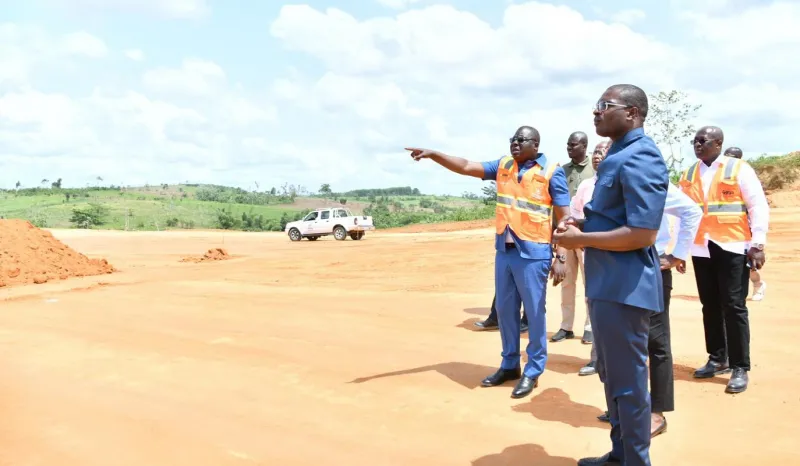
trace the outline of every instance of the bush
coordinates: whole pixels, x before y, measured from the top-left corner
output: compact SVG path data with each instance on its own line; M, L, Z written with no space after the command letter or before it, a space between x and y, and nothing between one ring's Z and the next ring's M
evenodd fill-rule
M93 226L99 226L105 223L108 212L108 208L100 204L91 203L87 208L74 208L72 211L72 215L70 218L70 222L74 224L76 228L80 228L87 229Z
M787 187L796 181L800 175L800 151L780 156L769 156L763 155L756 159L750 162L760 180L765 191L771 191Z
M411 224L424 223L434 223L477 220L493 218L495 214L495 207L482 205L470 208L447 209L437 204L439 212L412 211L406 210L392 212L386 204L381 203L373 204L364 209L364 215L372 216L374 224L376 228L392 228L406 226Z

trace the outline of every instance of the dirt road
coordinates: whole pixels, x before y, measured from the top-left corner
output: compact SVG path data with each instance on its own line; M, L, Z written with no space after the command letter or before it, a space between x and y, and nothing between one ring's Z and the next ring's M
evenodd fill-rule
M55 231L55 236L82 253L107 259L119 273L0 290L0 464L73 466L212 465L512 465L567 466L583 456L604 453L609 448L608 426L596 420L604 405L600 380L575 374L588 358L589 348L576 340L551 345L548 367L532 397L518 401L509 398L512 385L488 389L478 385L501 362L499 333L472 332L472 323L486 315L493 295L491 231L371 234L360 240L290 243L283 234L192 232L143 233ZM769 285L765 302L751 303L753 369L749 391L736 397L724 394L725 378L695 382L689 372L705 362L702 321L692 274L677 277L671 313L676 376L676 412L668 415L669 432L653 440L652 457L655 465L716 465L793 464L800 407L797 333L800 319L791 295L796 292L800 209L775 209L764 276ZM180 259L222 246L234 257L225 261L187 264ZM549 288L548 331L556 331L560 320L558 289Z

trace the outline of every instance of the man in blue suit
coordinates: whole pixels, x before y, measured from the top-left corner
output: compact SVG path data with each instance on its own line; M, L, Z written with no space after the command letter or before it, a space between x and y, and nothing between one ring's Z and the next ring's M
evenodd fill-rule
M584 208L585 221L570 219L560 222L554 235L554 243L567 249L584 247L585 253L586 295L589 301L591 323L594 333L597 356L597 371L604 384L610 420L612 448L610 452L598 458L584 458L577 463L581 466L595 466L624 464L628 466L650 466L651 415L650 396L648 389L648 333L651 314L663 312L663 294L659 255L654 246L664 211L669 181L667 168L661 153L652 139L644 134L643 126L648 110L648 100L643 90L633 85L621 84L608 88L597 103L593 112L597 135L612 139L613 143L598 169L593 198Z

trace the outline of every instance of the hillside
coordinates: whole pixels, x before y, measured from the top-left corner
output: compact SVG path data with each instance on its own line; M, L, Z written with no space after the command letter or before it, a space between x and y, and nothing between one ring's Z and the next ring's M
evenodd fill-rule
M772 207L800 207L800 150L781 156L762 156L750 162L757 174L767 194L768 200Z
M137 187L100 187L77 189L63 189L54 184L49 188L31 188L0 191L0 218L25 219L37 226L48 228L96 228L134 231L176 229L238 229L256 231L281 231L287 222L299 219L312 209L329 206L343 206L358 214L373 215L378 228L398 227L415 223L430 223L477 219L491 216L490 208L474 196L461 197L424 195L411 188L397 188L362 190L346 193L327 193L323 195L300 195L291 187L263 192L248 191L237 188L209 185L168 185Z

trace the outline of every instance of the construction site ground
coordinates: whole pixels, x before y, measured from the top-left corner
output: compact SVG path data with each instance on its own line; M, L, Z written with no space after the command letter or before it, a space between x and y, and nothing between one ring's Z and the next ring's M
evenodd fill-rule
M480 388L480 381L500 365L500 334L475 331L472 323L485 317L493 295L493 231L477 221L470 229L415 226L412 231L370 232L362 241L325 239L292 243L284 234L207 231L129 232L66 230L52 232L57 239L91 258L106 259L116 272L0 288L0 464L79 466L206 465L382 465L566 466L609 450L609 426L595 419L605 408L602 385L596 376L578 377L578 369L587 362L590 348L577 339L549 345L549 359L538 388L526 399L510 399L513 383L493 388ZM676 274L670 314L675 365L676 412L667 414L668 432L652 440L653 465L709 465L796 464L797 420L800 416L798 344L800 313L791 301L799 282L800 208L775 208L763 274L768 286L764 302L750 302L752 357L751 385L743 395L724 394L727 377L695 381L692 371L706 362L701 311L691 267L685 276ZM552 334L560 324L560 289L548 286L547 331ZM208 252L219 252L223 260L185 260ZM586 310L578 306L577 328Z

